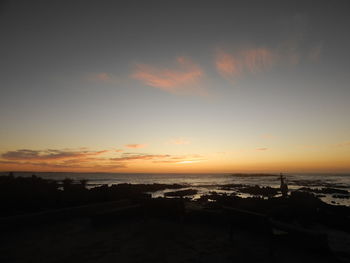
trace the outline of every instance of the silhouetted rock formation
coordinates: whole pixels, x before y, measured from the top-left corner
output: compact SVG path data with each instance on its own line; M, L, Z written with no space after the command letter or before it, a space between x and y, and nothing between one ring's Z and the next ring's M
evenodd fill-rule
M81 215L92 209L97 204L105 204L114 201L128 200L132 209L128 213L134 211L134 205L142 205L144 214L181 218L183 214L184 200L172 198L198 194L196 189L184 189L166 193L164 197L173 197L170 199L164 198L151 199L150 192L168 189L177 189L186 188L182 184L121 184L108 186L104 185L88 189L86 187L86 182L76 182L66 178L62 183L52 180L45 180L34 175L26 178L10 176L0 176L0 191L2 198L2 207L0 217L28 214L47 211L53 211L58 215L72 214ZM220 209L224 206L264 214L274 219L284 222L297 222L303 226L320 223L348 231L350 230L348 219L350 215L350 207L328 205L322 201L310 191L292 191L287 198L275 197L279 193L279 189L268 187L236 185L229 185L224 187L234 187L238 191L255 195L257 197L241 198L234 193L230 194L212 192L202 196L196 201L191 202L212 209ZM110 209L99 215L101 219L116 216L122 211ZM348 191L339 190L335 191L331 188L326 188L315 192L337 193L342 194ZM78 208L74 210L59 210L74 207ZM91 208L84 208L84 206L91 206ZM269 197L264 199L260 196ZM213 214L209 213L209 217Z
M316 193L327 194L337 194L348 195L350 191L339 189L327 187L321 188L316 188L312 189L307 187L303 187L298 189L299 191L303 191Z
M182 190L170 192L165 193L164 196L179 197L189 196L197 194L198 191L194 189L185 189L187 190Z
M265 196L270 197L277 195L279 193L279 189L270 187L261 187L257 185L253 186L247 186L240 189L239 188L239 192L246 193L253 195Z

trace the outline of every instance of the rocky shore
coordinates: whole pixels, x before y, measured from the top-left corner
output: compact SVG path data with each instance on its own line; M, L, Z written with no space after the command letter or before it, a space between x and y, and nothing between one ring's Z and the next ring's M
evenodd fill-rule
M325 192L335 194L347 194L328 188L313 190L309 188L291 191L287 197L281 197L278 188L241 185L224 185L224 189L236 189L230 194L212 191L193 200L190 196L198 194L197 190L178 184L123 184L108 186L100 186L88 189L85 181L77 182L67 179L62 182L47 180L34 176L26 178L3 175L0 179L0 191L3 202L0 220L3 234L1 240L6 243L2 250L3 262L23 262L23 256L31 258L31 263L38 259L34 243L42 244L41 256L45 258L44 262L81 262L96 257L102 262L110 262L111 258L125 262L138 262L147 259L157 262L212 262L216 256L222 262L235 262L234 258L247 262L270 262L278 259L278 262L288 262L288 253L292 253L298 262L349 262L350 226L350 208L345 206L336 206L325 203L316 196ZM42 239L43 235L50 242L59 242L64 249L75 249L72 253L64 251L56 257L57 249L50 247ZM164 197L152 198L152 192L166 190L170 190ZM152 243L158 249L153 258L147 254L147 248L152 250ZM253 197L241 198L236 192L249 193ZM259 252L254 257L250 255L254 249ZM64 229L59 234L53 226ZM16 246L21 253L13 254ZM131 255L133 250L137 255L134 259ZM114 247L115 242L119 243L118 248ZM173 248L166 248L165 244ZM91 251L97 254L91 255Z

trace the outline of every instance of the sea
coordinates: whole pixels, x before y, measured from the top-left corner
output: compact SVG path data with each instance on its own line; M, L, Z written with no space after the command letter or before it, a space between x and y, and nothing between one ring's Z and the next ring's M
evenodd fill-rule
M252 186L256 185L263 186L268 186L276 188L280 186L279 174L274 175L268 174L197 174L187 174L183 173L179 174L163 174L141 173L88 173L54 172L15 172L14 175L25 177L34 175L47 179L62 180L66 178L70 178L77 181L84 179L88 180L88 187L90 188L102 185L109 185L125 183L136 184L151 184L155 183L164 184L179 184L184 185L184 189L194 189L199 190L197 194L189 197L195 199L199 198L201 195L213 192L230 194L234 192L239 196L244 197L249 197L252 195L236 192L233 190L222 190L222 185L235 184L242 184ZM319 194L319 198L329 204L350 206L350 174L312 173L287 173L283 175L288 185L289 190L293 191L304 187L315 189L326 188L324 187L348 191L348 194ZM164 196L164 193L174 191L170 189L150 193L154 197L159 197ZM8 173L0 173L0 175L5 175Z

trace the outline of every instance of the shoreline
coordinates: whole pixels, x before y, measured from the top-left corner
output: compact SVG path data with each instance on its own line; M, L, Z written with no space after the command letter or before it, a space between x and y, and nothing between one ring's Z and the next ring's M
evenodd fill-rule
M153 262L164 262L171 259L179 259L170 248L174 248L187 259L183 262L191 262L191 257L199 258L204 248L210 251L215 258L226 257L219 262L231 262L235 257L250 262L268 262L273 258L282 259L292 253L298 262L335 262L339 259L350 259L350 255L345 247L350 241L350 227L348 223L350 216L350 207L330 205L322 201L312 193L305 191L291 191L287 198L268 195L272 188L256 187L251 189L244 185L229 185L241 189L267 192L267 197L252 197L242 198L235 194L211 192L193 200L185 196L194 193L184 189L182 184L124 184L86 188L86 181L75 182L67 179L60 184L56 181L43 179L36 176L26 178L20 177L0 176L1 192L8 202L4 205L0 219L3 234L2 239L7 242L2 250L8 258L6 262L22 261L24 257L45 257L45 262L57 262L50 259L59 252L54 247L44 244L39 255L34 255L35 245L43 237L50 242L64 244L67 254L57 255L60 262L80 262L85 256L90 257L92 252L103 262L110 262L111 258L125 262L140 262L129 259L134 252L143 260L149 257L145 248L151 249L152 245L158 247L154 254L158 256ZM172 188L171 198L162 197L154 198L148 192ZM100 242L108 251L96 249L96 242ZM17 246L16 250L22 252L10 257L13 246ZM76 249L74 260L70 261L72 249ZM122 252L114 247L115 241L122 247ZM195 246L205 240L207 245ZM195 249L188 250L189 245Z

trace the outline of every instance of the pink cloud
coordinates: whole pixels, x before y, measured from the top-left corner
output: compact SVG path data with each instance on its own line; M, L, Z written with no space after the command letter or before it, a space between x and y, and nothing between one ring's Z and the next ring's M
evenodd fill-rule
M143 148L144 148L148 145L146 144L128 144L124 146L127 148L136 149Z
M167 144L182 145L187 145L191 143L190 141L184 138L176 138L172 140Z
M107 81L111 80L111 78L109 74L105 73L100 73L96 75L97 79L101 80L102 81Z
M178 65L176 69L165 69L154 67L149 65L141 64L136 65L136 69L131 75L132 78L139 80L146 85L166 91L171 93L180 94L190 94L205 95L205 91L198 86L200 78L203 76L203 70L196 64L187 58L183 57L176 58Z
M228 53L220 50L217 54L215 62L218 72L223 76L227 78L234 79L242 76L246 74L252 74L259 73L267 71L272 67L275 62L277 58L277 54L269 49L265 48L257 48L253 49L249 49L243 50L235 54Z
M275 61L275 56L276 56L271 50L264 48L255 48L257 49L252 49L246 50L241 53L242 59L246 69L250 72L253 73L257 73L269 70L272 66Z
M220 74L225 77L231 76L235 77L236 76L240 76L242 73L242 65L239 60L238 60L232 55L228 53L220 52L218 53L216 60L216 67Z
M112 77L109 73L103 72L99 72L101 73L93 73L88 75L87 79L91 81L104 82L108 82L112 81Z

